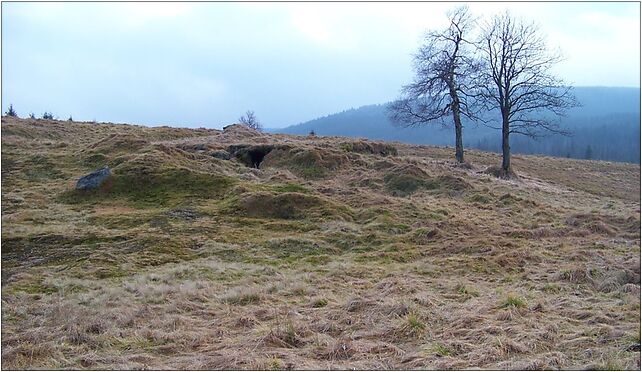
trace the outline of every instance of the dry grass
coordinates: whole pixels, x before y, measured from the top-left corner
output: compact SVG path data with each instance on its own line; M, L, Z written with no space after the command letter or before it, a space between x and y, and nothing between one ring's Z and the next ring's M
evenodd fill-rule
M269 135L234 126L224 131L163 128L2 118L2 362L5 369L365 369L640 369L640 169L639 165L516 156L513 162L518 179L501 180L483 172L500 161L496 154L468 151L469 166L459 167L452 160L452 149L334 138ZM97 192L82 195L72 191L76 179L106 162L114 171L114 184ZM236 159L223 160L211 154L242 145L276 146L256 170Z

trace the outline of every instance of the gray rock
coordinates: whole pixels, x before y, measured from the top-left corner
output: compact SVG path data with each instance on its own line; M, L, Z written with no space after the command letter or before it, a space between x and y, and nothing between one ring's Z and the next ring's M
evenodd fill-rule
M167 215L171 217L176 218L188 220L192 220L200 217L200 215L196 212L190 209L175 209L170 211L169 212L168 210Z
M77 181L76 188L78 190L82 190L95 189L101 186L111 175L110 169L107 166L102 168L82 177Z

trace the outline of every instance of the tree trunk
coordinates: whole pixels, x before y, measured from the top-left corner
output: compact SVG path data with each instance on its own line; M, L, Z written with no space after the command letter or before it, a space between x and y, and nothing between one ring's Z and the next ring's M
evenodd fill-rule
M455 126L456 142L455 140L456 154L456 161L459 163L464 163L464 152L462 138L462 125L458 109L457 112L453 111L454 122Z
M508 116L507 114L503 114L502 137L502 153L503 157L502 162L502 172L504 177L508 178L511 172L510 155L509 135L510 131Z
M453 115L453 119L455 128L456 142L455 140L456 156L456 161L459 163L464 163L464 154L462 136L462 126L460 114L459 98L455 89L451 83L450 90L451 101L452 99L451 107Z

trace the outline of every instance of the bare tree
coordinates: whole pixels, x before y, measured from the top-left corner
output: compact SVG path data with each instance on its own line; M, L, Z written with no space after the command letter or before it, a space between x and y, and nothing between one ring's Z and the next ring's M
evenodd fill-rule
M484 65L480 76L483 82L477 96L487 110L497 110L501 113L502 147L503 158L500 176L505 178L511 176L510 150L509 137L512 133L535 137L546 131L567 134L560 128L556 117L564 115L567 109L578 105L569 85L564 84L562 80L548 72L553 65L561 60L560 54L548 51L544 38L535 24L522 22L505 13L494 17L484 25L479 45Z
M456 160L460 163L464 163L464 154L462 138L462 128L461 115L475 120L475 115L468 102L468 95L476 68L473 62L471 43L467 40L468 34L476 22L470 15L468 7L462 6L448 13L450 24L447 29L440 31L432 31L427 33L424 44L414 58L414 65L415 75L414 82L402 88L401 98L391 103L388 109L390 119L395 123L407 127L439 122L446 127L451 123L443 119L452 115L452 122L455 128L455 152Z
M260 131L262 130L262 126L261 124L256 117L253 111L249 110L246 113L239 118L239 122L245 125L250 128Z

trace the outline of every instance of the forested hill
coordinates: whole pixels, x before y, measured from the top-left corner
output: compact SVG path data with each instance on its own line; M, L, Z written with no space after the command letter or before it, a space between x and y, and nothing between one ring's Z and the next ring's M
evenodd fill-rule
M570 110L566 116L561 119L561 126L572 132L570 136L552 134L536 139L515 135L511 138L511 148L515 153L548 155L584 159L593 159L640 163L640 88L576 87L575 94L581 106ZM444 127L438 124L425 126L420 128L402 128L394 126L386 116L386 104L377 104L348 110L289 127L273 130L280 133L307 135L311 130L320 135L333 135L397 141L417 144L454 145L454 134L451 127ZM501 139L499 131L485 126L467 122L464 131L464 143L466 147L499 152Z

